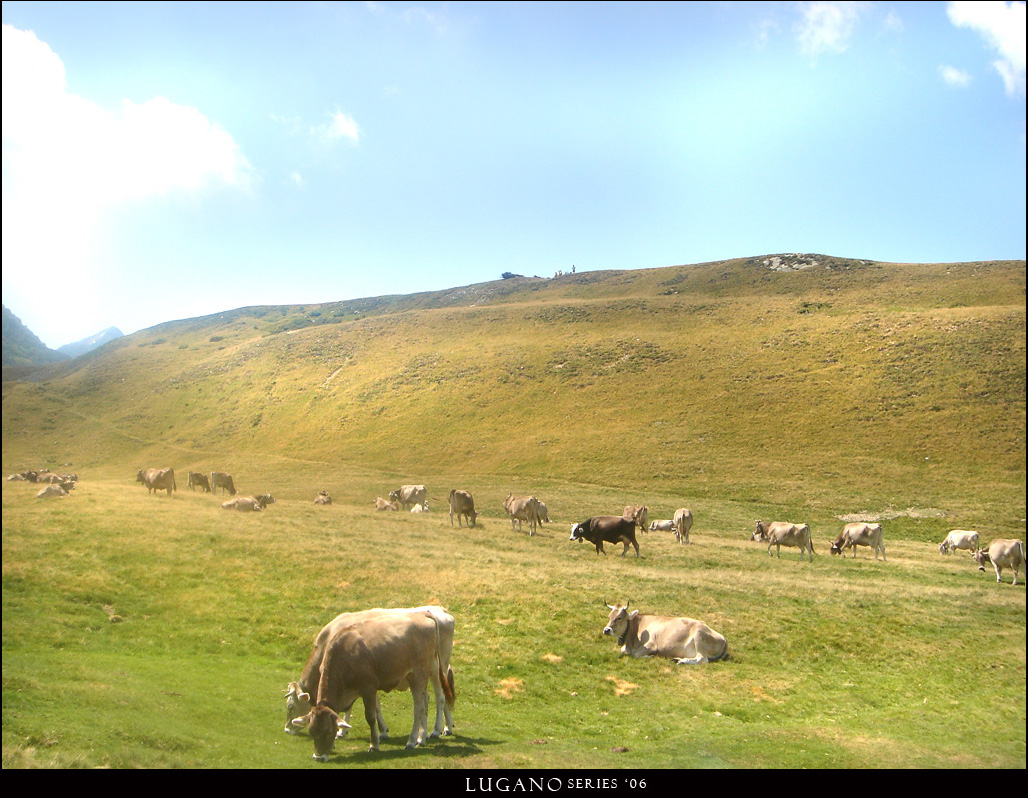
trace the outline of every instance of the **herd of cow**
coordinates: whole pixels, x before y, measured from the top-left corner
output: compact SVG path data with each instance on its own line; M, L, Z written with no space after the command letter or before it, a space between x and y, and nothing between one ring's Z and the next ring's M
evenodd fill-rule
M79 477L75 474L59 474L46 468L37 470L30 470L9 475L6 481L22 481L44 485L37 494L37 498L63 497L68 495L75 486Z
M454 671L451 662L455 621L443 607L429 606L406 609L379 609L340 614L317 634L312 651L298 681L287 684L285 732L307 729L315 744L314 760L328 761L336 740L346 737L353 703L361 697L371 736L371 752L388 733L377 693L410 688L414 701L414 722L405 747L413 749L428 738L453 734ZM665 657L679 664L703 664L728 658L728 640L701 620L643 614L626 604L606 604L609 614L602 634L615 637L623 655L634 657ZM629 504L620 516L595 516L572 526L570 540L588 540L604 555L603 543L623 543L622 557L631 545L639 557L636 529L673 532L678 542L688 544L694 517L688 508L677 509L673 519L648 522L648 507ZM1014 568L1014 585L1026 558L1022 541L994 540L987 551L979 548L978 533L954 530L939 547L941 553L967 548L983 571L985 562L993 562L999 582L1003 566ZM768 543L768 555L784 546L797 547L813 561L813 547L808 524L758 521L750 539ZM833 555L843 555L847 549L868 546L886 562L881 523L848 523L829 549ZM503 504L514 531L527 522L531 537L541 523L549 522L547 506L533 496L508 495ZM389 499L376 498L376 510L427 512L427 488L423 485L405 485L389 493ZM449 493L450 524L475 526L478 515L471 493L453 488ZM428 684L435 695L436 717L433 732L428 732Z
M225 472L211 471L209 478L206 474L189 471L187 477L187 487L194 491L199 488L204 492L216 493L220 487L223 495L227 492L232 498L221 503L222 509L250 512L263 510L276 501L269 492L253 496L238 497L233 477ZM148 495L165 490L170 498L173 491L178 491L174 468L139 469L135 480L148 488Z
M406 748L422 745L428 737L452 735L455 677L451 661L455 618L439 605L404 609L377 609L340 614L321 629L299 679L286 687L286 732L306 729L314 741L316 761L328 761L336 740L346 736L353 703L362 698L373 752L388 734L377 693L409 688L414 699L414 720ZM626 605L606 605L610 612L602 634L616 638L623 656L669 658L680 664L699 664L727 659L729 647L724 636L697 619L642 614ZM570 541L587 541L605 555L603 543L623 543L622 557L632 546L640 557L636 531L670 531L679 543L688 544L694 517L688 508L679 508L672 519L648 521L648 507L628 504L620 516L594 516L572 525ZM1000 582L1003 568L1013 569L1015 586L1019 570L1026 565L1023 541L998 539L982 549L978 532L953 529L939 546L940 555L966 550L982 572L990 562ZM781 546L798 548L812 562L814 549L808 524L757 521L749 540L767 543L768 555L781 557ZM219 489L233 497L220 505L226 509L261 510L274 501L270 494L239 498L231 474L188 472L187 487L213 493ZM829 548L833 556L864 545L886 561L881 523L848 523ZM508 496L502 503L514 531L527 523L530 537L549 519L547 506L534 496ZM427 512L429 495L425 485L405 485L389 493L389 499L376 498L377 510ZM478 515L471 492L456 489L449 491L449 524L475 526ZM173 468L139 470L136 478L150 493L178 490ZM48 483L47 488L70 489L78 477L44 471L10 475L7 479ZM428 686L432 686L437 714L432 732L428 731ZM315 499L316 504L332 504L329 495L322 490Z

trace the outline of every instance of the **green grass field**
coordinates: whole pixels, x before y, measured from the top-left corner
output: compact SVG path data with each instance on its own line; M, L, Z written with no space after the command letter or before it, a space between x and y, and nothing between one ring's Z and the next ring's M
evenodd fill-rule
M855 561L829 557L826 538L842 524L826 516L810 520L818 553L813 563L800 562L795 549L769 559L763 546L747 541L753 508L730 502L694 503L693 544L682 547L664 532L640 535L643 557L597 556L589 545L568 542L568 526L591 512L613 512L624 497L595 487L554 485L546 496L554 521L533 538L513 532L499 508L505 486L476 491L485 516L474 530L450 528L447 514L376 513L369 504L316 507L311 501L282 499L262 514L225 513L213 497L187 492L153 498L128 480L85 481L67 500L38 501L30 484L4 485L3 752L4 767L311 767L313 747L308 737L282 733L284 684L299 674L318 628L341 610L442 603L458 620L453 662L457 675L456 735L410 754L402 749L413 716L410 694L389 694L383 702L393 736L378 754L367 754L368 730L359 712L349 739L338 743L333 764L351 767L508 768L815 767L1025 767L1025 590L977 571L966 556L941 557L930 540L942 539L947 525L940 519L885 522L888 562L875 562L864 549ZM601 637L608 602L627 599L639 610L701 617L729 639L730 660L697 668L621 657L613 640ZM670 515L675 497L646 497L657 515Z
M43 502L26 482L3 484L3 767L257 768L1025 768L1025 588L978 571L966 555L940 557L937 546L950 528L979 529L983 539L1025 537L1025 263L902 265L833 259L825 269L771 273L755 258L695 266L506 281L429 294L313 306L243 309L143 330L80 359L3 385L3 474L46 466L81 476L71 497ZM284 688L299 675L318 629L342 610L444 604L455 617L456 737L404 752L413 712L410 694L388 694L382 704L393 737L372 755L361 710L329 766L313 763L310 738L283 734ZM729 660L699 667L621 658L614 641L601 635L609 602L629 600L642 612L700 617L728 638ZM628 503L645 503L655 520L687 505L696 518L690 547L665 533L640 534L642 559L567 541L572 522L619 512ZM243 494L271 491L278 501L262 514L227 513L215 498L186 490L186 471L229 470ZM849 517L882 518L888 561L831 558L827 547ZM777 560L748 538L757 518L809 522L817 554L810 564L787 548ZM552 522L533 538L512 531L500 505L507 493L533 493L548 504ZM373 499L408 481L428 484L432 513L375 513ZM476 529L451 529L444 502L450 488L470 489L482 516ZM152 497L133 480L139 467L174 466L180 491ZM319 489L334 497L328 508L312 504Z

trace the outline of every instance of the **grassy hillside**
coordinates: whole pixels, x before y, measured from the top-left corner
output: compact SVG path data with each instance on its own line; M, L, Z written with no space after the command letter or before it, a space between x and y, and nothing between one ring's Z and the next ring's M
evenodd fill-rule
M484 515L475 529L451 530L446 514L375 513L368 501L315 507L312 496L281 500L259 515L221 511L216 498L182 489L169 500L115 479L83 482L68 499L43 502L27 483L4 483L3 767L548 768L632 769L676 767L1025 768L1025 589L978 572L966 556L941 557L933 543L908 540L897 521L885 523L888 562L828 557L826 535L840 525L811 517L817 556L809 564L787 549L778 560L747 539L754 515L750 504L708 499L691 504L697 520L689 547L677 545L669 534L640 535L641 557L597 556L589 545L568 542L568 522L635 497L638 492L564 486L543 491L555 523L534 537L513 532L498 511L507 486L478 482L472 487ZM387 694L382 703L393 737L371 756L360 704L352 731L328 766L313 764L311 740L282 734L285 684L299 674L318 628L341 610L443 603L455 617L456 736L409 754L402 750L413 717L410 694ZM619 658L614 640L601 636L608 602L628 600L641 611L700 617L729 639L730 659L696 667ZM334 477L366 496L386 487L381 480L341 471ZM303 492L308 475L285 472L279 479L284 494ZM663 516L677 505L678 496L647 494L652 509Z
M2 306L2 365L5 370L4 379L8 379L8 372L15 377L20 374L31 370L32 367L66 360L70 355L50 349L5 306Z
M319 626L342 610L441 603L456 616L457 737L405 754L411 696L390 693L382 702L394 738L373 756L361 714L328 768L1025 767L1025 589L976 571L965 555L942 557L936 547L949 528L978 528L984 539L1025 536L1025 262L907 265L823 258L799 271L799 259L756 258L659 269L505 280L441 292L319 305L243 309L161 325L2 389L4 473L45 465L81 475L71 497L45 503L28 483L3 483L3 767L311 767L311 741L282 734L283 687L299 673ZM640 611L701 617L729 639L730 660L697 668L618 658L615 643L600 634L607 613L601 602L629 599ZM567 541L570 523L639 501L658 519L688 505L696 518L691 546L677 546L667 534L640 534L641 559ZM217 498L185 490L186 470L230 470L243 493L272 492L278 501L261 514L226 513ZM883 518L888 561L830 558L827 547L846 517ZM808 521L818 556L802 564L793 549L774 559L748 537L756 517ZM532 492L548 503L553 524L533 538L512 531L500 508L507 492ZM374 513L372 499L409 480L427 483L433 513ZM455 487L470 489L483 516L475 530L450 529L444 496ZM148 497L133 475L144 466L171 465L180 475L173 497ZM332 494L331 507L312 505L318 490Z
M947 509L1020 522L1024 514L1025 366L1025 263L894 265L821 258L817 267L777 272L757 258L681 267L507 280L438 293L302 307L247 308L142 331L69 366L54 366L45 382L3 385L3 462L9 470L73 461L80 469L125 474L158 461L182 470L231 464L238 470L296 460L332 467L380 469L393 477L421 481L425 472L456 476L501 475L531 483L549 479L759 500L772 499L861 510L945 504Z

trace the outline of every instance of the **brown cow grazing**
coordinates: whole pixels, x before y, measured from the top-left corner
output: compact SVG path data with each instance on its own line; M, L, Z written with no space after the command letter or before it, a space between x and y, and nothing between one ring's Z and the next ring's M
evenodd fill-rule
M310 690L316 690L321 677L321 666L328 644L341 629L367 619L389 614L404 613L412 614L427 613L437 621L440 635L440 665L450 687L450 692L454 693L454 674L450 663L453 645L455 624L453 616L440 606L429 605L415 608L377 609L340 614L326 625L315 638L314 646L298 682L291 682L287 688L286 696L287 710L285 731L293 735L297 730L292 724L292 720L308 713L311 709ZM441 684L432 684L435 691L436 718L431 737L450 736L453 730L452 706L446 703ZM381 736L388 737L388 731L379 706L376 710ZM351 710L347 709L343 720L348 724L350 720ZM341 729L337 736L341 739L346 736L346 729Z
M996 539L989 544L988 549L980 549L972 554L972 557L979 566L979 570L984 571L986 562L991 562L996 573L997 582L1001 582L1002 569L1005 567L1013 569L1014 573L1012 585L1017 585L1018 571L1026 564L1024 543L1018 539Z
M611 610L603 634L609 636L615 636L623 654L637 658L646 657L664 657L672 659L678 664L702 664L726 659L728 655L727 641L721 634L713 630L705 622L685 617L643 615L636 611L628 612L629 601L624 605L605 605Z
M400 488L390 492L389 497L390 501L397 502L406 510L416 504L425 504L427 500L427 488L423 485L405 485Z
M533 536L540 522L538 500L533 496L514 496L508 493L508 497L504 500L503 505L510 519L513 532L515 521L517 521L517 531L521 533L523 520L529 524L530 536Z
M316 703L307 715L292 720L292 726L308 729L315 746L314 760L327 761L332 752L338 731L348 726L338 713L350 707L358 697L363 701L366 720L371 731L370 751L378 751L380 737L377 723L378 693L409 687L414 701L414 721L406 746L412 748L423 744L427 734L428 699L427 690L429 682L440 684L446 702L452 706L455 697L440 664L440 636L438 622L428 613L394 614L365 619L341 629L328 641L322 662Z
M622 516L631 520L637 524L640 530L644 532L648 530L648 507L644 505L627 505L624 509Z
M165 468L161 469L154 469L138 470L136 480L147 487L149 495L160 490L167 490L169 498L173 490L178 491L173 468Z
M690 544L689 534L693 523L693 516L691 512L688 508L681 508L675 511L674 520L674 532L676 539L679 543Z
M624 546L621 556L625 555L630 545L634 546L637 557L641 556L635 534L636 525L635 521L623 517L607 516L599 516L590 518L583 522L576 524L572 527L570 540L587 540L595 545L597 554L601 553L606 554L603 546L604 542L614 543L621 542Z
M332 500L326 491L320 491L318 495L314 500L314 503L318 505L328 505L332 504Z
M198 487L202 489L205 492L211 492L211 487L207 475L201 473L189 471L187 474L187 486L190 490L194 490Z
M809 558L812 563L813 550L809 527L807 524L794 524L786 522L774 522L768 523L758 520L754 531L750 538L751 541L758 540L768 543L768 556L773 556L771 550L772 546L776 547L777 555L780 559L780 546L791 546L800 548L801 560L805 552L809 552Z
M842 554L848 548L853 548L853 557L856 558L856 546L868 546L873 549L876 561L880 550L884 562L886 560L884 546L882 538L882 525L878 523L870 523L856 522L846 524L837 539L831 545L831 555Z
M255 497L236 497L222 503L220 508L228 510L236 510L245 512L260 511L265 509Z
M400 509L398 503L394 501L388 501L378 496L375 501L375 505L376 511L397 511Z
M48 484L36 494L37 498L64 497L69 495L69 492L59 484Z
M227 491L233 497L237 492L234 485L234 481L231 475L224 472L212 471L210 475L210 486L212 493L216 493L219 486L222 490L223 494Z
M455 514L457 517L459 529L462 524L462 519L466 518L469 527L475 526L477 515L474 505L474 500L472 496L469 492L463 490L451 489L449 496L449 514L451 526Z
M978 531L962 530L951 530L944 541L940 544L939 548L940 554L946 554L959 549L967 550L972 553L976 552L979 548L979 543L980 537Z

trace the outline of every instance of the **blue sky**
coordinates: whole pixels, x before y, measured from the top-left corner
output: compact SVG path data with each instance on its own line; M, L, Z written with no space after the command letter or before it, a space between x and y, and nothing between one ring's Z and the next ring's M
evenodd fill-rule
M3 303L53 348L115 325L127 333L159 323L248 305L320 302L439 289L496 279L505 271L548 277L560 270L647 268L790 251L901 262L1025 259L1025 6L1024 2L526 3L3 3Z

